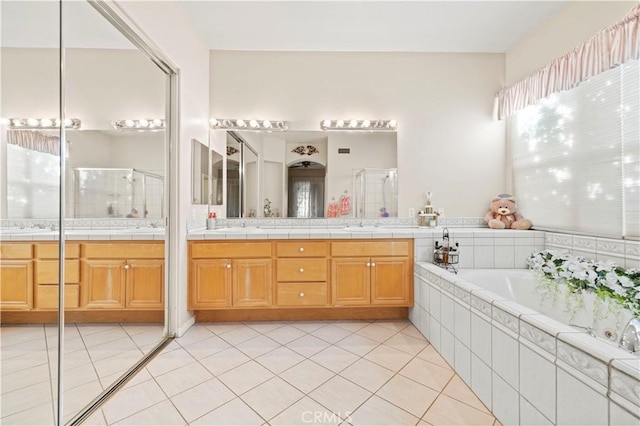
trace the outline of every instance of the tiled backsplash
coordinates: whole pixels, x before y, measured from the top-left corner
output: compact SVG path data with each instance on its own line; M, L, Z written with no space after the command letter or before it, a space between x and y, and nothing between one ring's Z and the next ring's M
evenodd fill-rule
M65 219L65 225L66 229L116 229L131 228L154 227L164 227L165 223L165 219L148 219L120 218L118 219ZM15 228L33 228L41 226L58 229L59 227L59 221L56 219L2 219L0 222L0 229Z
M640 241L635 241L592 237L550 232L545 232L545 249L552 249L565 250L575 255L594 260L612 261L619 266L627 268L640 268Z

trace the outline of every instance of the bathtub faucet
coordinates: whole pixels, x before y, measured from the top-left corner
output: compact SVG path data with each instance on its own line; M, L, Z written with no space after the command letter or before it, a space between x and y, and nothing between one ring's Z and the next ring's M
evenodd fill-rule
M623 330L622 335L619 346L624 349L633 353L640 352L640 319L636 318L632 318L627 324Z

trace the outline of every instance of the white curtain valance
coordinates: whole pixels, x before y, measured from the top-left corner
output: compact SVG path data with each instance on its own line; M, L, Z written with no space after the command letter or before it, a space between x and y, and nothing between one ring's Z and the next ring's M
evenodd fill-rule
M7 143L19 146L23 148L58 156L60 155L59 143L60 139L58 136L50 136L36 131L26 130L7 130Z
M530 76L521 81L503 89L497 94L498 110L498 118L503 119L528 106L555 93L576 87L579 83L628 61L640 58L640 5L634 7L626 17L617 23L602 30L579 46L543 67Z

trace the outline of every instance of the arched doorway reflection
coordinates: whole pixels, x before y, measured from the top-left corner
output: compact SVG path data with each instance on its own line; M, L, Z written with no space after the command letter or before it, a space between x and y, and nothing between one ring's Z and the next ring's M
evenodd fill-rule
M324 205L325 189L326 167L322 164L311 161L299 161L288 166L288 217L307 218L315 218L324 217Z

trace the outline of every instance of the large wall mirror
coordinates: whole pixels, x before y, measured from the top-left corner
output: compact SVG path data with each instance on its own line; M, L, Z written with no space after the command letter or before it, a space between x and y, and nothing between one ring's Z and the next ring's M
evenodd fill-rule
M223 160L223 156L202 142L196 139L192 139L191 151L192 189L192 204L222 205Z
M58 278L45 281L39 271L48 270L56 278L58 264L56 254L44 259L38 240L28 245L30 255L14 264L32 279L33 293L19 325L6 323L5 303L2 309L2 424L54 424L57 410L57 376L63 379L63 423L70 420L164 339L166 331L163 229L167 214L165 170L168 159L165 125L169 76L140 51L95 8L86 1L43 2L2 1L1 8L1 83L0 118L25 118L21 123L4 120L0 133L0 219L23 226L58 225L61 201L67 218L65 235L52 235L50 239L66 238L64 301L65 305L64 351L60 353L57 341ZM86 254L89 243L124 244L151 239L158 249L156 257L139 262L105 253ZM139 290L136 283L154 285L158 293L152 313L136 319L124 310L134 305ZM2 294L20 276L4 268L13 264L2 259ZM63 132L54 122L64 117L80 120ZM132 229L140 233L118 238L118 231ZM64 370L60 375L56 369L59 356L64 358ZM60 191L60 174L65 180L64 191ZM64 114L60 113L62 88ZM64 148L64 157L60 159L60 143ZM150 313L150 304L139 309ZM60 77L61 59L65 75ZM120 420L106 418L108 424Z
M227 217L283 217L310 218L333 217L332 202L338 205L337 216L372 218L398 215L397 158L397 140L395 132L344 132L294 131L279 133L266 133L245 131L227 132ZM349 200L349 209L342 209L341 201L346 196ZM243 145L252 148L245 157L241 159Z

